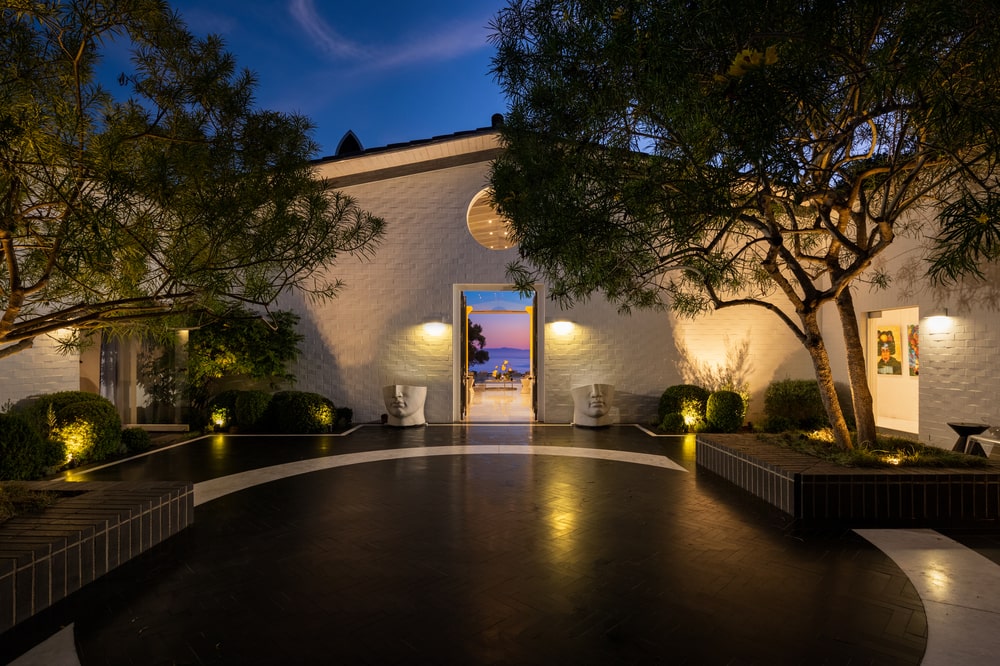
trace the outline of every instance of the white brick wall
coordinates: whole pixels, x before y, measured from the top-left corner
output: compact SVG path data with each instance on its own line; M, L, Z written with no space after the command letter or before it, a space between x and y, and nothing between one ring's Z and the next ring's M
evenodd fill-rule
M325 304L309 304L298 298L288 298L282 305L304 314L301 329L307 339L297 369L297 388L324 393L338 405L353 408L356 422L376 421L383 410L381 386L396 383L427 385L429 389L425 413L430 422L453 421L453 348L451 331L441 338L427 337L419 324L432 313L447 313L450 321L461 321L451 288L456 284L504 284L506 264L516 258L516 251L487 251L468 234L466 223L467 206L487 183L487 163L481 163L344 188L365 208L387 220L387 237L370 264L342 256L331 272L348 283L340 298ZM544 370L539 384L542 415L546 422L570 422L573 411L570 389L582 384L607 383L616 385L615 407L620 422L652 422L660 395L666 387L684 381L678 366L678 340L702 358L724 359L727 340L737 341L746 334L754 339L751 385L758 392L775 376L809 376L797 344L771 315L751 309L722 313L694 322L675 322L669 314L645 312L623 318L597 294L594 299L563 314L551 303L540 303L539 320L569 318L578 324L568 339L559 337L546 325L543 338Z
M22 399L30 396L61 391L79 389L79 356L75 354L59 354L56 342L50 338L43 336L36 339L32 348L9 357L0 360L0 406L8 402L15 403Z
M340 299L322 306L293 301L294 309L304 312L303 331L309 339L298 372L300 389L321 391L337 403L354 408L356 421L376 420L383 411L380 386L392 383L416 383L429 386L426 414L432 422L452 421L453 380L452 334L434 340L424 334L419 324L432 313L448 313L451 320L461 320L452 299L452 285L505 283L504 266L517 255L515 251L493 252L481 247L466 233L466 207L487 182L486 163L446 169L346 188L365 207L388 220L387 238L372 263L364 264L343 256L333 270L349 284ZM693 320L677 320L665 313L640 313L624 318L598 296L564 314L551 304L541 305L539 319L570 318L578 325L568 338L560 338L546 325L543 344L544 372L540 383L544 420L567 423L572 417L571 387L592 383L614 383L620 422L652 420L659 396L664 387L692 379L680 370L681 355L707 366L725 366L727 351L747 340L751 341L746 376L751 392L751 420L760 419L764 389L775 379L813 377L812 365L798 341L772 314L749 307L724 310ZM869 311L909 306L920 307L922 316L947 305L953 315L950 328L933 334L921 319L920 436L923 441L946 446L955 440L946 420L977 420L1000 426L1000 377L1000 313L990 307L990 284L1000 284L1000 275L972 290L929 290L903 271L913 263L915 241L900 237L883 262L898 279L891 289L877 292L859 284L854 292L863 331ZM847 382L839 320L830 308L821 317L837 380Z
M932 287L923 277L927 268L919 241L910 237L898 236L889 251L877 264L887 269L893 280L888 290L876 290L861 283L856 284L853 294L863 336L869 312L916 306L920 311L920 353L919 404L913 407L919 414L919 437L922 442L949 448L955 443L956 435L946 424L950 421L971 421L1000 426L1000 318L997 306L1000 281L1000 266L984 266L987 279L981 282L973 281L947 287ZM839 344L833 345L833 340L840 340L839 325L834 312L824 319L826 337L835 353L835 369L839 379L846 381L846 364ZM949 318L941 322L931 321L927 317L948 308Z

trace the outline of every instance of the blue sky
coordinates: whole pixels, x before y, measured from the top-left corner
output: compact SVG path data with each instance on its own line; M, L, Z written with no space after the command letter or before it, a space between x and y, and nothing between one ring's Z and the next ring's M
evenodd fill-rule
M258 104L262 108L298 112L310 117L317 127L314 136L321 145L319 157L332 154L345 131L353 130L366 149L488 126L493 113L503 113L507 104L489 71L493 48L487 43L491 18L507 3L503 0L424 0L420 2L388 0L346 3L338 0L170 0L196 35L220 34L240 66L255 71L259 77Z

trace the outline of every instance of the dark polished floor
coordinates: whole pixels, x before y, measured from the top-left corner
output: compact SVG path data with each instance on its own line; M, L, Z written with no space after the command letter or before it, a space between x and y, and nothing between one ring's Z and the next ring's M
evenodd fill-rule
M399 458L316 470L233 492L198 506L194 526L0 638L2 663L72 622L81 664L919 664L923 657L929 629L923 603L905 574L883 552L853 532L802 534L789 530L782 515L693 465L693 442L680 438L654 438L631 426L589 431L565 426L432 426L412 429L365 427L343 437L209 437L130 461L74 475L77 480L180 479L196 482L285 463L367 451L399 451L416 447L473 446L484 452ZM610 460L545 454L500 455L491 446L598 448L669 457L687 471ZM995 548L996 539L979 533L983 549Z

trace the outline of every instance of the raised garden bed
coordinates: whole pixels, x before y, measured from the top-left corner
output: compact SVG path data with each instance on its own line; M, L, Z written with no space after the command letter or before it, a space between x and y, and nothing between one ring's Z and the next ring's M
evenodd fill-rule
M101 576L187 527L193 520L193 485L188 483L166 482L72 482L53 480L22 483L30 487L67 495L40 512L20 515L0 524L0 634L60 600Z
M848 468L805 454L761 441L753 434L714 435L698 434L696 441L696 462L700 468L715 473L786 513L801 527L843 526L930 527L1000 524L1000 463L990 460L983 468Z

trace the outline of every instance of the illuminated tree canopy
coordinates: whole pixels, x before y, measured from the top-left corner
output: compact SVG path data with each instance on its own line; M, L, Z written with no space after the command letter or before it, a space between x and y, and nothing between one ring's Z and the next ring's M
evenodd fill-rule
M710 309L746 305L767 308L789 327L810 354L838 443L849 448L852 440L837 395L817 313L828 302L837 309L845 335L858 441L875 441L874 418L851 287L859 281L888 283L871 265L902 232L931 236L928 270L931 279L944 283L978 273L981 262L1000 258L1000 197L997 180L1000 152L1000 6L987 0L958 3L935 0L745 1L515 0L494 20L494 72L511 104L501 133L505 150L490 174L497 207L509 220L522 259L508 270L522 286L541 278L550 283L554 297L570 303L599 292L623 309L669 307L691 317Z
M0 358L28 348L38 336L71 331L67 344L78 342L80 333L96 329L137 330L193 318L208 321L247 306L265 310L283 290L301 290L320 298L332 297L342 285L326 271L340 254L371 255L383 233L383 223L315 176L309 160L317 149L307 117L259 109L254 105L255 76L238 67L218 37L195 38L166 3L158 0L114 0L107 2L48 0L6 2L0 12Z

